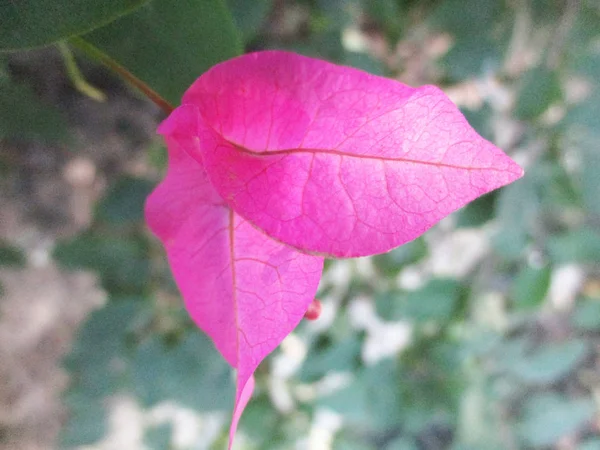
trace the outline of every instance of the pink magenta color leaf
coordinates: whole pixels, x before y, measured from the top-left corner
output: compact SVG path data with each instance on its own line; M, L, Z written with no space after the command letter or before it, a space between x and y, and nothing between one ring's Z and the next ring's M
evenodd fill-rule
M522 177L523 170L499 149L476 133L456 107L439 88L431 86L412 88L393 80L376 76L354 69L286 52L266 51L241 56L217 65L201 76L184 95L183 104L195 106L199 117L198 137L201 143L190 154L202 162L215 189L233 210L275 239L305 252L335 257L363 256L384 252L415 238L444 217L481 195Z
M175 110L158 130L166 137L169 155L169 166L166 178L149 197L146 204L146 217L149 227L164 243L172 271L191 317L212 339L223 356L237 371L236 401L230 433L230 447L241 414L252 393L254 384L253 373L258 365L301 320L314 298L322 271L323 258L305 254L270 238L231 210L211 185L201 164L190 156L187 152L198 152L200 143L197 137L198 117L195 107L183 106Z

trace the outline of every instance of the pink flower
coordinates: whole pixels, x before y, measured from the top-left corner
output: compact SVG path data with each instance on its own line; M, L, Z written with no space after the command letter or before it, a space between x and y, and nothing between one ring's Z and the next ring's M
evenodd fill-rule
M199 78L184 95L182 103L159 127L169 149L169 173L147 200L146 217L150 228L164 243L175 278L193 320L212 338L221 354L237 371L237 393L230 435L230 448L239 418L252 393L254 369L303 318L316 293L325 257L352 257L382 253L416 238L444 217L479 196L522 177L522 169L494 145L480 137L441 90L430 85L415 89L389 79L290 53L271 51L243 55L215 66Z

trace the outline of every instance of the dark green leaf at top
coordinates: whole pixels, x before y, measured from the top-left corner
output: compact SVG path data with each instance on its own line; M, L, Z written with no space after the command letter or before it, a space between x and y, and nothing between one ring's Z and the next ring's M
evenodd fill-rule
M148 0L19 0L15 1L3 0L0 3L0 51L23 49L47 45L68 37L89 31L95 28L105 25L123 15L131 12Z
M222 61L238 55L241 51L240 38L229 13L222 0L151 0L132 14L126 16L108 25L84 36L83 39L126 69L174 106L179 104L183 93L195 79L212 66Z

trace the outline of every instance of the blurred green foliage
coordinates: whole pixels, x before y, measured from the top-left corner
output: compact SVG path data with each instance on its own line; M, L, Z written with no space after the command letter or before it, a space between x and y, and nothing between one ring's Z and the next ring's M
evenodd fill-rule
M22 0L18 2L4 1L0 2L0 16L3 20L3 25L0 29L0 51L23 49L50 44L62 39L85 32L106 24L124 14L128 14L147 0L107 0L100 2L93 0L79 0L75 2L71 0Z
M368 272L349 261L328 261L319 298L336 313L328 327L302 323L294 333L307 354L290 377L276 368L291 355L281 348L258 369L256 392L241 420L238 449L289 449L315 438L332 439L332 448L401 450L548 449L599 449L598 365L600 337L600 129L600 8L596 1L398 0L192 1L172 3L153 0L133 13L82 37L175 103L188 84L207 67L240 51L240 38L245 49L286 48L402 79L417 72L421 83L436 83L448 89L475 85L479 102L459 101L470 123L526 166L526 177L472 203L432 232L391 252L368 259ZM62 437L64 447L92 444L106 436L111 399L129 395L145 412L169 401L194 412L199 425L216 424L216 433L200 433L190 448L224 448L233 392L231 372L206 337L199 333L186 316L159 245L143 228L143 200L157 181L128 177L117 179L97 205L92 226L82 234L57 246L54 257L67 268L95 270L109 296L108 305L90 316L65 364L73 380L65 399L71 415ZM59 114L0 69L0 137L49 139L62 128ZM437 274L432 259L439 240L457 233L483 233L489 247L467 272ZM410 342L374 362L365 357L367 346L379 328L410 326ZM149 448L174 448L174 418L146 426L144 442ZM375 326L358 326L353 308L357 298L369 299ZM569 285L569 269L581 274L581 285L570 294L560 294L560 288ZM150 157L152 164L164 165L164 154L153 146ZM2 246L4 261L21 261L17 253ZM281 407L281 386L291 401L291 406ZM334 420L317 421L324 414L333 414ZM420 274L417 282L405 282L414 273Z
M7 60L0 55L0 139L37 140L48 142L64 142L68 140L67 123L60 110L52 105L47 104L36 96L32 86L15 81L9 72Z
M168 0L151 0L136 11L90 33L82 36L83 41L125 68L173 105L179 105L183 93L200 74L219 62L237 55L241 50L238 33L222 0L179 0L175 2Z

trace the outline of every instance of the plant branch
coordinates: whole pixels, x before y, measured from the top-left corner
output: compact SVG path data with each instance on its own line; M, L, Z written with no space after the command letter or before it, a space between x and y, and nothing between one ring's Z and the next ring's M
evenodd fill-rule
M68 40L74 46L78 48L94 59L99 61L114 71L139 90L164 111L169 115L174 109L174 107L143 81L130 72L116 61L93 45L80 37L74 37Z

